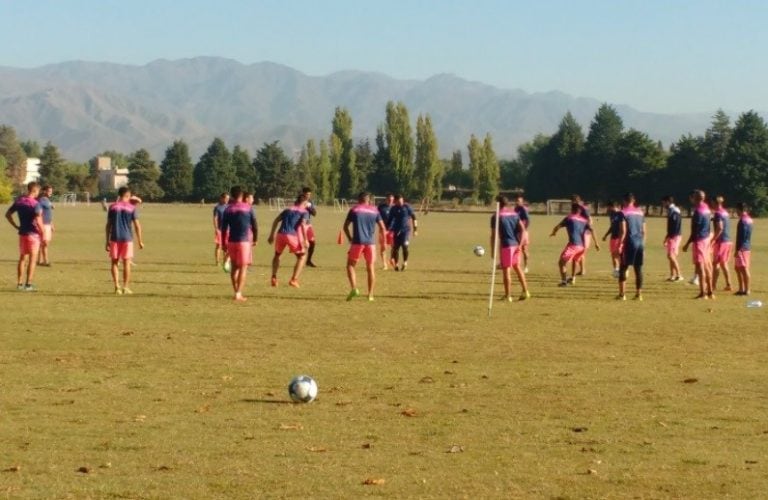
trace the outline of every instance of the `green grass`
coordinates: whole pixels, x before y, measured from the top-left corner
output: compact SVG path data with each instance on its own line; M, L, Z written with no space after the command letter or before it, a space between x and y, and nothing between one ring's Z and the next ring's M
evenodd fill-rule
M36 295L14 291L15 236L8 225L0 234L0 321L0 495L12 498L366 498L762 498L768 486L768 346L766 309L746 309L746 300L721 293L713 303L692 300L697 290L686 284L667 284L661 220L650 220L645 302L617 302L607 252L589 253L588 276L572 288L559 289L555 261L566 236L546 237L556 219L539 216L532 221L531 301L511 304L496 302L492 319L487 317L489 259L472 255L473 245L488 243L488 214L432 214L423 217L407 273L380 273L376 302L345 302L344 248L334 243L343 216L325 209L316 220L319 268L306 271L300 290L268 287L270 251L263 234L248 285L249 303L232 304L227 275L213 266L209 206L147 206L142 212L147 248L137 254L133 297L113 297L103 243L104 213L96 207L58 207L51 268L39 270ZM289 405L285 386L293 375L310 373L321 385L318 400L310 405ZM755 298L767 298L766 223L757 221L753 268ZM274 214L260 209L261 228L266 229ZM369 479L385 479L382 485L363 485ZM282 284L290 277L288 267L281 270ZM691 274L687 253L683 270Z

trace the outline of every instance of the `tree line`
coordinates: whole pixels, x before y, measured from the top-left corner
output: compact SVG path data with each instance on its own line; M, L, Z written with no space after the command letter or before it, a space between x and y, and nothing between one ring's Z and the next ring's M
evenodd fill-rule
M354 198L362 189L377 193L399 192L412 199L437 200L445 196L489 204L500 191L523 190L531 201L568 197L574 191L591 200L608 201L631 189L643 202L654 203L665 193L684 201L692 187L725 195L728 199L748 202L760 212L768 211L768 125L754 110L741 114L733 126L724 111L718 111L703 136L685 135L667 149L645 133L625 126L614 107L604 104L597 111L586 132L569 111L551 136L541 134L519 147L516 159L500 160L494 151L492 135L471 136L465 152L456 149L448 160L439 158L438 142L430 115L418 115L414 132L407 107L402 102L389 102L373 143L369 138L354 140L353 120L348 110L339 106L332 115L330 136L321 140L309 139L294 159L277 141L263 144L252 157L246 148L237 144L230 150L223 140L216 137L196 163L192 161L188 146L182 139L172 142L158 165L144 148L128 155L108 150L98 156L111 156L115 168L127 168L130 187L149 201L188 201L211 200L237 183L261 199L292 196L302 185L312 188L320 201L329 202L335 198ZM65 161L55 144L18 140L12 127L0 125L0 173L0 200L7 199L24 178L23 167L26 157L39 157L41 179L59 191L98 193L98 175L95 158L84 164Z

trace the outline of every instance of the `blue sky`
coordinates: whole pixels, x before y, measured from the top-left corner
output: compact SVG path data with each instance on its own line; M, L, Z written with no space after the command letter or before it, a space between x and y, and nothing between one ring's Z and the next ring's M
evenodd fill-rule
M765 51L768 46L768 2L759 0L571 0L532 1L498 0L324 0L217 0L0 0L0 66L30 67L69 60L83 60L143 64L159 58L173 59L203 55L224 56L246 63L272 60L316 76L347 69L375 71L401 78L423 79L438 73L449 73L506 88L518 88L531 92L556 90L657 112L711 112L720 106L733 113L749 109L768 110L768 66Z

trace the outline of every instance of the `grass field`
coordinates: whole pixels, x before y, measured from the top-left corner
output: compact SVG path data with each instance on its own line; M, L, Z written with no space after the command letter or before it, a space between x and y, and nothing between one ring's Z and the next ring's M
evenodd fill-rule
M103 245L104 213L96 206L57 208L52 268L39 270L35 295L15 291L16 236L7 224L0 233L0 482L0 496L11 498L408 498L765 498L768 484L768 310L745 308L746 300L721 293L715 302L694 301L694 286L664 283L666 264L661 245L663 220L650 220L645 302L617 302L607 252L589 254L588 275L573 288L559 289L555 262L566 236L546 237L557 219L537 216L532 227L531 301L511 304L496 302L491 320L486 315L490 260L473 256L472 247L488 241L488 214L432 214L423 217L407 273L380 273L376 302L345 302L344 250L334 242L343 217L326 209L315 220L319 241L316 262L322 267L305 272L300 290L268 287L270 251L263 233L249 280L247 304L232 304L227 275L213 266L209 206L148 206L141 210L147 248L136 256L134 297L115 297L112 292ZM768 299L768 224L756 221L753 298ZM310 373L321 385L318 400L310 405L289 404L285 386L293 374ZM259 209L260 226L266 231L274 214ZM290 275L287 265L280 273L284 284ZM604 233L607 222L603 216L596 227ZM688 254L683 269L691 274Z

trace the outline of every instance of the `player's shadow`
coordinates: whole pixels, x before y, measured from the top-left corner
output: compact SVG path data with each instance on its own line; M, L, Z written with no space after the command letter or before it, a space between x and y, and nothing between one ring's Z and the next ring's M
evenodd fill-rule
M243 403L256 404L274 404L291 405L296 403L291 401L275 399L253 398L246 398L239 401Z

